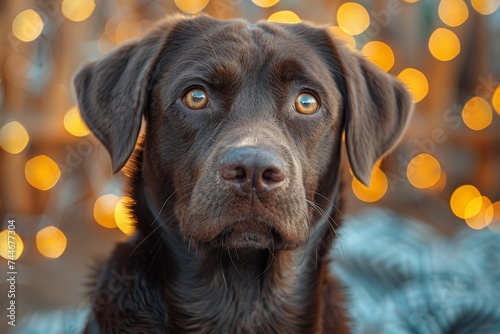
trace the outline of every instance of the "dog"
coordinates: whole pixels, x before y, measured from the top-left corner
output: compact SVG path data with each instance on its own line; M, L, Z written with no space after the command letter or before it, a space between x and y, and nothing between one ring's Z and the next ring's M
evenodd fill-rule
M128 241L118 244L110 258L97 274L91 296L93 311L86 330L91 333L349 333L350 320L344 307L345 300L342 287L329 272L329 254L340 219L341 193L340 161L344 133L347 156L353 173L357 179L368 185L374 163L394 147L403 133L413 108L411 97L402 83L369 62L331 35L326 28L306 23L280 24L263 21L253 24L243 20L222 21L205 16L167 18L139 40L122 46L100 59L84 66L76 75L74 81L82 117L90 129L109 152L115 173L127 163L131 170L128 194L132 200L130 210L136 225L136 232Z

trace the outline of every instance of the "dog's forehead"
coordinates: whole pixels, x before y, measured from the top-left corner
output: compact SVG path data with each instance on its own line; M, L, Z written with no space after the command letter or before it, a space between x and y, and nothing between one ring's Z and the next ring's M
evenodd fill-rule
M320 55L316 52L314 45L316 36L306 37L285 26L263 21L253 24L243 20L221 21L202 17L183 21L178 27L172 39L178 48L170 59L170 64L180 72L191 75L195 72L200 75L206 75L210 77L222 77L213 73L223 72L225 78L235 78L243 76L247 80L251 77L266 75L278 75L282 73L286 76L285 81L294 80L289 77L302 75L325 82L329 82L327 66ZM308 25L301 26L307 31ZM176 61L171 60L176 57Z
M261 22L253 24L243 21L233 21L223 25L219 25L215 24L212 31L210 31L203 36L205 40L200 40L201 43L209 43L217 53L217 49L226 56L236 55L247 56L248 60L260 60L268 61L272 58L293 57L299 54L303 55L315 53L310 45L294 33L287 30L266 22Z

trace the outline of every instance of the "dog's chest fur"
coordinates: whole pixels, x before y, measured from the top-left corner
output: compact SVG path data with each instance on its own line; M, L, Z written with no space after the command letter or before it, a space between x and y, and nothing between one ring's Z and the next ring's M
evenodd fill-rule
M328 251L332 242L332 233L316 233L318 238L305 248L291 251L244 250L208 252L187 247L184 240L170 230L156 230L155 216L148 208L146 191L147 187L142 180L140 166L141 153L136 158L137 168L132 179L131 193L137 201L131 207L140 233L135 238L117 246L113 255L114 261L101 271L96 283L97 288L93 294L94 313L104 333L173 333L320 333L347 333L345 315L340 306L340 296L332 294L338 291L336 284L327 273ZM112 319L125 318L129 321L117 322ZM106 308L111 303L115 304L113 308Z

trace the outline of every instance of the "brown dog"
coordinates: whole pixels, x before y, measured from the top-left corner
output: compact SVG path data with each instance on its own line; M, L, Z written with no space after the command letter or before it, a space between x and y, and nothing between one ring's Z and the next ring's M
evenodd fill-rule
M412 107L411 99L401 84L330 36L327 30L303 23L288 25L265 22L250 24L243 20L221 21L202 16L194 18L171 18L161 23L141 40L124 46L81 70L74 79L82 115L91 130L109 151L115 173L122 168L134 150L144 117L146 134L135 156L129 194L134 200L131 211L136 221L136 234L128 241L119 245L98 276L92 296L94 313L87 330L106 333L348 333L348 323L339 289L328 271L328 254L339 219L339 163L343 131L351 167L358 180L368 183L373 164L396 143L405 127Z

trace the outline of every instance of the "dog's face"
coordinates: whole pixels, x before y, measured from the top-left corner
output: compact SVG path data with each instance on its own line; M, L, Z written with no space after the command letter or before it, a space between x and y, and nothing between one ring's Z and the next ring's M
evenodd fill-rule
M140 41L123 47L80 71L75 81L82 114L89 127L110 151L115 172L125 164L135 146L143 115L146 121L146 131L142 161L142 176L150 188L153 206L169 208L174 214L181 234L187 239L214 247L243 248L293 248L304 244L316 219L327 210L337 179L342 133L346 132L346 142L352 170L359 179L368 184L372 164L396 143L405 126L411 109L411 100L401 84L340 44L324 30L306 24L278 25L265 22L251 25L244 21L220 21L205 17L187 19L177 18L164 22Z

